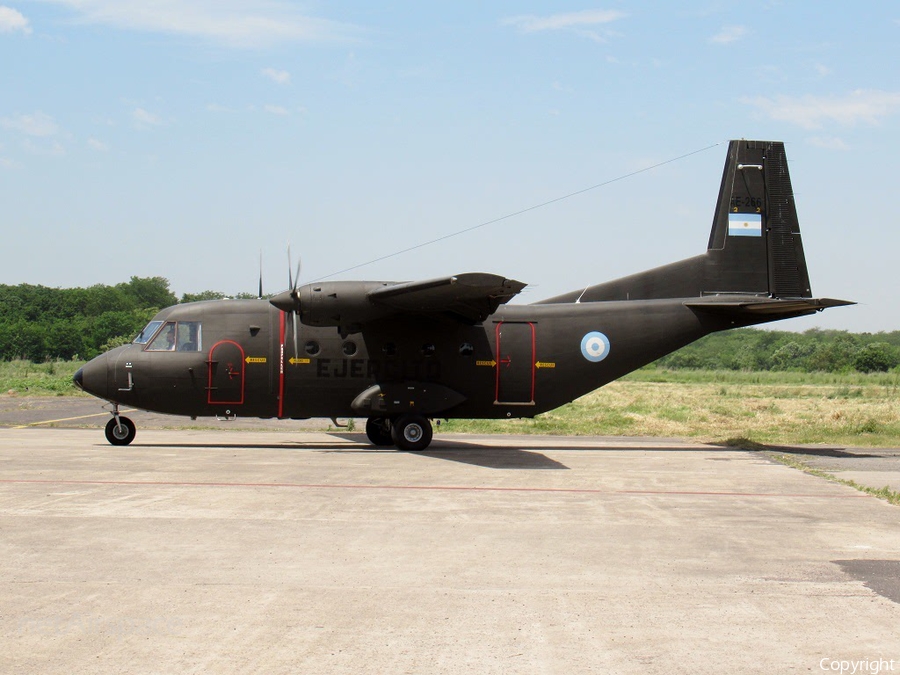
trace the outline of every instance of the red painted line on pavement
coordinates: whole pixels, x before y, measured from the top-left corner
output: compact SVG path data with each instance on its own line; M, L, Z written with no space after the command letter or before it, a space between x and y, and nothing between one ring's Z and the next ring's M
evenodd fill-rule
M0 479L0 484L44 484L77 485L159 486L172 487L218 487L318 489L363 490L408 490L441 491L504 492L539 493L646 495L701 496L784 498L839 499L867 498L867 494L848 494L757 493L716 491L654 490L611 490L588 488L547 488L535 487L447 486L433 485L423 486L347 484L257 483L146 481L63 480L45 479Z

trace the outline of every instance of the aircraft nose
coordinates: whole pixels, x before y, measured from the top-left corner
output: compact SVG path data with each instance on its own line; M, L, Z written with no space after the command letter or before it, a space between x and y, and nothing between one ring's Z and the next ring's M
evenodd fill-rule
M108 392L108 362L106 354L102 354L87 363L74 374L73 379L73 383L82 390L88 393L101 398L107 398Z

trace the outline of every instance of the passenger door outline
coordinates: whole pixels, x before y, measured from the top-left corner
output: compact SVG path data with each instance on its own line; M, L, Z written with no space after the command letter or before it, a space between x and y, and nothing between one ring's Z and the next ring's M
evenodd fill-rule
M208 370L208 404L214 404L242 405L244 402L245 358L244 350L240 344L231 340L221 340L213 345L210 350L207 362ZM218 361L215 357L215 351L219 352Z

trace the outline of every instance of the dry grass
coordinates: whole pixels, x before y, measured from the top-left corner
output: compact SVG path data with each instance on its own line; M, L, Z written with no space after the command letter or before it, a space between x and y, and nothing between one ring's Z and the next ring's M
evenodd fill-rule
M451 423L448 430L461 430L466 424L485 431L495 429L520 432L590 435L615 435L688 437L707 442L721 443L736 438L767 445L821 443L880 447L900 446L900 408L896 386L879 384L766 384L633 381L628 379L615 382L568 405L532 420L523 420L501 423Z

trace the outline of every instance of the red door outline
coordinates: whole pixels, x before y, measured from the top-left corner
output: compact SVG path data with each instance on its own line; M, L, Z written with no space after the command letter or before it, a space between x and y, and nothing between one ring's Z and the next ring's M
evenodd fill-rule
M499 322L496 327L496 375L495 404L512 405L534 405L535 399L535 380L536 332L534 322ZM530 336L526 335L524 341L521 333L514 338L506 338L507 348L505 352L501 340L502 327L505 323L510 326L522 327L527 326L530 330ZM516 400L524 396L508 396L514 400L507 401L501 400L501 379L503 375L507 376L504 394L511 389L520 389L522 394L527 392L527 400ZM510 382L510 375L521 382ZM516 368L514 372L510 374L510 368ZM523 366L523 359L528 362Z
M223 340L216 343L211 347L207 361L208 369L208 404L216 404L240 405L244 404L245 360L244 350L240 344L231 340ZM213 395L220 390L214 386L214 374L218 381L227 376L231 380L238 378L239 385L236 389L240 392L236 400L219 400ZM232 345L237 348L240 355L238 362L238 369L234 369L234 363L222 364L215 361L213 357L216 349L226 345ZM216 366L222 366L229 369L225 372L215 372L219 370ZM229 395L233 387L228 387Z

